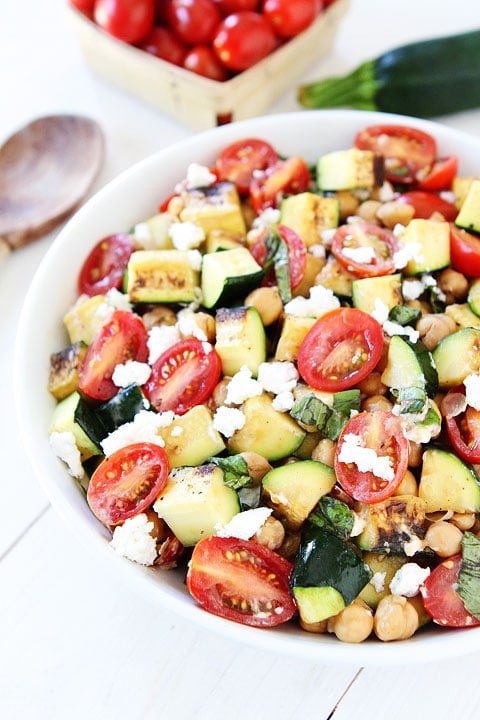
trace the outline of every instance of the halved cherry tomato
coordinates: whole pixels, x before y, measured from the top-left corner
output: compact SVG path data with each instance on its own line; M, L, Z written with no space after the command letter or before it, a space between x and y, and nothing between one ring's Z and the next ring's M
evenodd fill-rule
M437 624L449 627L470 627L480 625L480 621L467 611L461 598L455 590L462 560L461 554L457 554L446 559L433 569L420 588L424 606L427 612Z
M194 338L188 338L178 342L166 350L153 364L151 374L143 389L154 408L159 412L173 409L177 415L182 415L194 406L201 404L209 398L220 377L221 371L221 360L215 349L207 343L202 342Z
M387 179L394 183L409 184L417 180L417 173L427 167L432 165L437 156L437 148L435 139L429 134L414 128L400 125L379 125L366 127L357 134L354 141L356 147L363 150L368 149L383 156L385 160L385 174Z
M356 308L342 307L329 311L320 317L306 335L300 346L298 357L298 370L303 379L311 386L317 389L335 392L352 387L362 380L375 368L382 354L384 338L381 325L370 315Z
M306 191L310 187L311 177L308 166L303 158L297 156L293 156L285 160L280 160L263 171L254 174L250 187L250 198L254 209L258 214L267 208L278 208L283 195L296 194Z
M146 362L148 358L148 349L147 345L148 335L146 328L140 317L131 312L122 310L115 310L110 319L100 329L88 348L79 373L79 388L80 392L92 399L105 401L111 398L119 390L112 380L112 376L116 365L131 360Z
M458 156L452 155L445 158L435 160L427 175L418 181L417 187L421 190L436 191L448 190L451 188L453 180L457 173L458 169Z
M250 540L242 540L231 537L210 536L198 542L193 551L186 578L188 590L194 599L208 612L245 625L260 627L272 627L288 621L297 612L289 590L289 579L292 567L291 563L268 548Z
M336 231L332 239L331 246L332 253L342 267L358 278L381 276L389 274L395 271L394 255L399 249L398 243L394 235L388 230L375 225L359 223L340 226ZM365 251L371 255L364 260L357 254Z
M393 494L401 482L408 467L409 443L403 433L402 422L399 417L390 412L378 410L374 412L363 412L351 417L343 429L338 441L334 461L334 468L338 481L347 494L357 501L368 503L376 503L386 499ZM355 462L345 462L340 459L345 438L351 434L359 438L358 459L361 468L361 448L369 448L373 461L377 457L385 457L389 459L390 465L388 472L376 474L370 470L361 471Z
M480 277L480 237L458 227L451 223L450 226L450 245L451 267L469 277L475 278Z
M165 450L158 445L150 443L136 443L117 450L100 464L94 472L90 480L87 492L87 501L93 513L104 525L109 526L121 524L127 519L144 511L150 506L163 489L166 483L169 471L169 462Z
M220 180L234 182L240 194L247 194L249 190L251 181L255 171L268 169L279 160L276 150L266 141L255 138L247 138L232 143L223 149L217 157L216 166Z
M133 249L132 238L127 234L115 234L104 238L98 242L87 257L80 271L78 281L78 289L80 293L92 296L104 293L113 288L120 289L124 272Z
M282 240L286 243L288 250L288 265L290 280L290 285L292 290L298 286L304 277L307 259L307 250L304 242L296 232L287 226L277 224L276 229ZM250 248L250 252L259 265L263 267L267 256L267 248L265 244L265 237L268 232L266 230L253 244ZM276 284L275 275L273 268L271 272L266 279L265 284L270 285Z
M442 401L442 413L445 419L448 435L451 442L456 452L464 461L472 463L480 463L480 412L468 404L465 410L459 413L452 414L449 411L450 406L460 400L465 396L465 387L462 385L450 389ZM456 401L456 396L459 396Z
M418 190L413 190L401 194L396 198L396 202L406 203L414 207L415 212L414 217L417 218L429 219L433 213L441 213L446 221L453 221L458 214L458 210L454 204L445 200L435 193Z

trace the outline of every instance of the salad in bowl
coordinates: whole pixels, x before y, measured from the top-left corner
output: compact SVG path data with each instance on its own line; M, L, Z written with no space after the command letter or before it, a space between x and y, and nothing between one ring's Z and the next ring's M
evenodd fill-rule
M325 111L274 116L218 128L159 152L109 185L77 214L50 249L26 299L17 348L18 372L37 339L33 387L34 409L20 417L28 450L50 498L78 531L137 581L183 614L241 639L313 657L361 658L362 662L400 661L415 648L457 653L475 649L480 621L480 280L480 181L470 138L435 124L399 116L351 111ZM20 407L30 387L18 383ZM39 320L38 297L50 312ZM302 132L288 132L293 120Z

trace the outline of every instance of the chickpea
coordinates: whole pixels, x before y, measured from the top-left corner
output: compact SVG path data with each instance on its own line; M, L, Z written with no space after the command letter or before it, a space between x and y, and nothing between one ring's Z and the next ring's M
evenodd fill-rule
M428 302L423 300L415 299L406 301L405 305L409 307L415 308L420 311L421 315L422 316L430 314L431 308Z
M409 440L409 452L408 467L418 467L421 465L423 457L423 448L421 443L417 443Z
M371 633L373 629L373 613L370 607L362 600L357 598L339 613L328 620L327 628L329 632L334 633L338 639L344 642L357 643L364 641Z
M378 371L374 370L365 379L360 382L357 386L361 393L368 396L377 395L385 395L387 391L387 386L381 382L381 375L383 374Z
M451 519L451 523L461 530L463 532L470 529L474 526L476 521L476 517L474 513L464 512L466 513L454 513Z
M300 543L301 535L298 531L297 533L286 533L285 538L282 544L277 551L280 555L288 559L292 560L295 556L298 550Z
M215 409L223 405L226 399L227 393L227 387L231 379L230 377L224 377L216 386L213 391L212 395L210 399L209 404Z
M419 627L419 617L413 603L409 602L406 597L398 595L387 595L380 600L375 613L373 625L373 629L376 636L381 640L386 642L396 640L406 639L412 636Z
M320 440L313 450L311 454L312 459L323 463L333 468L336 443L328 438L325 438Z
M406 203L402 203L394 201L390 201L383 203L377 212L377 217L386 228L393 229L398 224L407 225L413 217L415 212L414 207Z
M272 468L269 462L261 455L252 451L246 451L241 454L247 465L248 473L256 485L259 484L263 478Z
M285 530L281 522L277 519L272 517L268 517L262 527L257 531L253 537L253 540L266 547L274 551L281 547L285 537Z
M265 326L269 326L279 319L283 311L283 305L277 286L273 287L261 287L254 290L245 298L244 305L255 307L261 316L262 321Z
M171 215L178 217L183 209L184 207L184 202L180 196L176 195L170 199L168 203L167 210Z
M153 326L165 325L172 326L176 324L177 320L175 312L170 308L162 305L159 305L142 315L142 320L147 330L150 330Z
M361 402L362 410L370 412L374 412L378 410L389 411L392 409L393 405L389 399L382 395L375 395L366 398Z
M407 470L400 484L394 493L394 495L411 495L418 496L418 487L416 478L410 470Z
M429 351L433 350L443 338L452 333L457 329L453 319L444 314L427 314L420 318L417 323L416 328L420 334L420 338Z
M338 191L335 195L339 203L340 220L343 221L348 217L355 214L359 205L359 199L352 193L348 191Z
M377 214L382 205L381 201L373 200L366 200L360 204L357 210L357 215L368 223L371 224L379 224L378 218Z
M462 531L452 523L441 520L431 524L426 533L424 539L425 545L429 547L440 557L445 558L460 552L461 548L461 543L463 535Z
M440 289L446 296L446 303L450 304L454 302L463 302L466 298L468 293L469 285L467 278L461 273L451 268L446 268L437 276L437 284Z

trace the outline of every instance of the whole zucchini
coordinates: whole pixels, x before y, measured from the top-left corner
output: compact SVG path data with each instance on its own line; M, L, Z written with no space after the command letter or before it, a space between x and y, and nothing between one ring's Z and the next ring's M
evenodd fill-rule
M424 118L448 114L480 106L480 29L469 32L406 44L363 63L347 75L321 80L299 87L297 97L300 104L310 108L353 107L361 109L405 114Z

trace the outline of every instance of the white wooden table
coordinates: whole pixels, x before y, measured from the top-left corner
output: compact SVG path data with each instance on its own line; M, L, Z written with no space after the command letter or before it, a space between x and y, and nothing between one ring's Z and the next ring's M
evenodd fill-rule
M138 597L130 588L114 583L102 560L93 559L52 510L33 475L18 438L12 390L13 346L20 307L30 281L54 234L10 256L0 267L0 411L1 415L0 626L0 719L5 720L94 720L170 718L280 720L314 717L318 720L449 718L479 718L480 709L480 653L461 659L387 669L324 665L277 656L225 641ZM163 146L187 136L191 131L94 77L86 68L63 12L65 0L0 1L0 141L35 116L57 112L80 112L98 119L107 137L106 162L93 190L98 189L125 168ZM479 0L405 0L395 3L379 0L352 0L350 12L343 22L331 55L312 68L305 80L340 73L392 46L416 39L480 26ZM480 109L438 119L444 123L480 136ZM270 112L298 110L293 89Z

